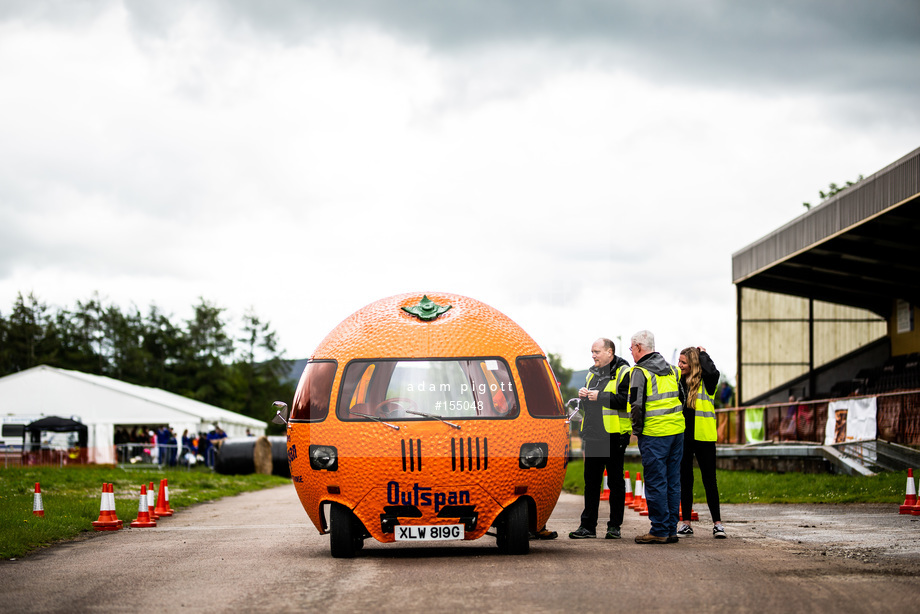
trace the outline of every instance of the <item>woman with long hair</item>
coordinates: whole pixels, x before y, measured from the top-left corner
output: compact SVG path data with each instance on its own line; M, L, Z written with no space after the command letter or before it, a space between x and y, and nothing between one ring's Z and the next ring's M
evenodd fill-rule
M717 436L716 419L713 400L720 380L720 373L703 347L688 347L681 351L678 366L681 372L681 384L684 394L683 414L685 419L684 444L681 471L681 498L682 522L677 531L678 537L688 537L694 535L691 523L694 474L694 454L699 465L707 502L713 522L713 536L720 539L727 537L721 521L718 489L716 477L716 444Z

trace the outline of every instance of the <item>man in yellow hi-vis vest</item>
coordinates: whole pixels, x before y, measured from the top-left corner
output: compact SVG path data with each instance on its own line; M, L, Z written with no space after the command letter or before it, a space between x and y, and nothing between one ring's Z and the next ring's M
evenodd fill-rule
M679 381L679 370L666 362L655 350L655 341L652 332L644 330L632 335L630 347L635 364L631 371L629 399L633 431L637 436L644 473L644 488L651 527L648 533L635 538L636 543L645 544L678 543L677 529L680 501L680 473L685 425L682 410L683 401Z
M605 535L605 539L621 539L620 528L623 520L625 500L625 484L623 478L625 450L630 440L630 423L627 417L627 405L629 365L625 360L615 355L615 344L610 339L600 338L590 347L594 364L587 373L585 386L578 391L583 413L581 432L584 454L585 501L579 528L568 534L571 539L596 538L603 473L606 469L610 491L609 500L610 512ZM618 393L620 384L623 389Z

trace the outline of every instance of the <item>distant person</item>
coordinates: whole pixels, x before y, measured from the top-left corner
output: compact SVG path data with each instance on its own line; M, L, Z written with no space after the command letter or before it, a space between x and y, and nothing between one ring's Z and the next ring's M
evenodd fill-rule
M677 543L677 527L681 494L680 471L683 449L684 422L678 368L667 363L655 349L654 335L650 331L644 330L632 335L630 348L635 364L631 371L629 394L633 431L637 436L642 461L645 495L651 526L649 532L635 538L636 543L643 544Z
M167 465L169 461L168 454L168 446L170 438L170 431L168 426L164 426L156 433L159 464Z
M677 531L678 537L688 537L693 535L691 519L693 501L694 455L699 465L707 502L713 522L713 536L720 539L726 537L720 514L719 496L716 477L716 456L717 424L713 397L717 390L720 377L720 373L703 347L688 347L681 351L678 364L681 374L681 385L684 391L683 413L685 424L681 470L681 496L682 522Z
M578 529L568 534L571 539L595 538L599 513L600 493L605 469L610 490L609 503L610 512L605 535L605 539L621 539L620 529L623 521L625 500L625 484L623 478L625 448L629 445L631 425L628 416L626 403L629 381L629 365L625 360L615 355L615 345L610 339L600 338L591 345L591 354L594 364L587 373L585 385L578 392L584 414L581 426L581 435L584 453L584 507ZM622 395L617 395L618 388L622 383Z
M168 447L169 465L171 466L175 466L178 460L179 444L179 440L177 439L175 431L172 427L168 427L167 431L169 435L168 443L169 449Z
M719 393L719 399L723 407L729 407L733 406L733 402L734 390L731 385L727 382L722 382L721 387Z
M211 466L209 459L209 450L211 443L210 437L206 434L199 433L197 451L198 455L206 462L207 466Z
M148 431L149 451L151 462L155 464L159 464L160 455L159 457L158 439L157 435L155 431L151 429Z
M221 441L227 437L226 433L217 425L215 423L213 431L209 432L207 438L209 442L209 448L213 448L216 450L219 446ZM216 451L208 457L208 466L213 466L213 455Z
M182 434L181 443L182 447L179 459L184 460L184 465L193 464L195 460L196 449L194 440L190 435L188 429L185 429Z

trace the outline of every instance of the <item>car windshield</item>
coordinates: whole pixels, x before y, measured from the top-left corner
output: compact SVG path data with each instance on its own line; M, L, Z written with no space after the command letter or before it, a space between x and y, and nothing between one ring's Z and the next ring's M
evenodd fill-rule
M507 364L499 358L472 358L465 359L353 361L346 368L337 409L338 418L345 420L369 420L368 416L388 420L430 420L434 416L449 419L480 418L515 418L518 413L518 403Z

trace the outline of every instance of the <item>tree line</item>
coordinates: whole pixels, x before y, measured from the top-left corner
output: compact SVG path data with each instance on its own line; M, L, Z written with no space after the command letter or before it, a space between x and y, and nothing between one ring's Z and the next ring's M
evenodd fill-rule
M0 377L40 365L46 365L104 376L134 384L158 388L268 422L275 415L271 405L274 400L291 401L296 383L287 380L290 365L269 322L264 321L250 308L234 329L227 320L224 309L202 298L194 308L193 318L179 322L152 303L144 314L136 307L122 309L101 299L97 293L69 309L50 307L31 293L25 297L19 293L9 313L0 312ZM270 430L281 432L280 427L270 424Z

